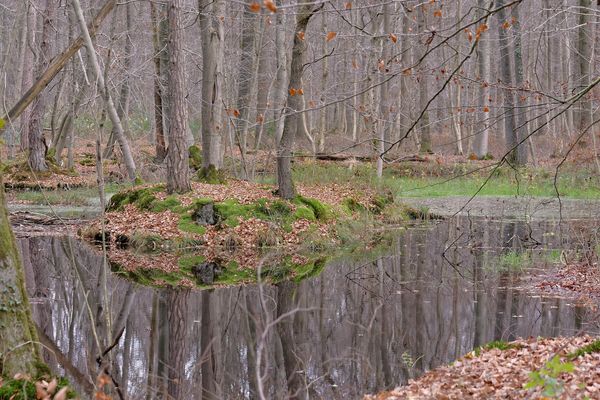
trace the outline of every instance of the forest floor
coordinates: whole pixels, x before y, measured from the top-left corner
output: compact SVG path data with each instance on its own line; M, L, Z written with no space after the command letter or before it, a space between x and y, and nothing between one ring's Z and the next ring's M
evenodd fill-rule
M600 340L588 336L547 338L538 339L534 338L517 340L512 342L493 342L466 355L449 365L437 368L401 387L374 395L365 396L365 400L436 399L547 399L551 398L572 399L598 399L600 395Z

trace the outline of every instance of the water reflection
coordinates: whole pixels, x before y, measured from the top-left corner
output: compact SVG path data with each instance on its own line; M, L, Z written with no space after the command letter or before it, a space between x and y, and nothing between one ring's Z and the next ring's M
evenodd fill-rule
M558 227L542 221L528 227L523 222L475 220L461 218L413 228L397 233L385 255L368 257L361 262L342 260L330 264L321 275L299 283L287 282L274 286L248 286L202 291L159 290L139 286L103 273L101 254L75 239L42 237L19 240L36 319L46 348L45 358L54 370L68 373L84 392L90 392L101 368L108 370L125 399L175 398L179 399L308 398L346 399L396 386L440 364L445 364L488 341L518 337L568 335L581 331L599 332L591 312L571 306L567 300L533 298L511 288L518 275L505 259L510 255L526 254L532 265L543 263L551 250L576 246L583 228L572 225ZM106 290L111 303L107 306L101 301ZM107 349L106 354L98 363L98 355Z

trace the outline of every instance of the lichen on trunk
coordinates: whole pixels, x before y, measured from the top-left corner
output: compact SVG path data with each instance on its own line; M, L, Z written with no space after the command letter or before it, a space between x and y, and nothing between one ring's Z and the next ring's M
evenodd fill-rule
M14 237L10 227L5 201L3 180L0 172L0 374L11 377L20 371L35 377L48 370L41 360L36 329L32 320L29 303L25 287L24 272L16 246Z

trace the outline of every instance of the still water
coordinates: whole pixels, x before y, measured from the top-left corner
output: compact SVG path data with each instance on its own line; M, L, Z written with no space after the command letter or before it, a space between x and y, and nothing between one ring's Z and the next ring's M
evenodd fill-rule
M596 333L600 331L595 313L563 299L542 298L514 289L519 281L519 264L543 268L560 250L575 248L591 234L589 222L555 224L554 222L455 218L421 224L395 233L389 247L382 252L333 261L317 276L298 283L289 282L276 285L251 285L200 291L180 291L143 287L103 272L101 253L74 238L42 237L19 239L36 321L41 328L46 360L57 373L66 373L83 394L92 390L102 364L120 390L112 392L113 398L142 399L167 398L196 399L351 399L400 385L432 368L452 361L478 346L497 339L511 340L517 337L571 335L583 332ZM110 305L103 306L102 293L110 299ZM97 355L108 349L100 361Z

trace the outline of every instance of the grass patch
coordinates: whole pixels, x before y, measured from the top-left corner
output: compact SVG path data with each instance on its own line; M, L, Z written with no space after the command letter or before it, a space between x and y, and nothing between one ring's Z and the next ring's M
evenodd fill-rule
M598 339L593 342L576 350L576 351L571 353L566 356L570 359L574 359L587 354L595 353L600 352L600 339Z
M203 235L206 231L206 227L197 224L193 220L191 215L184 215L180 217L178 224L178 229L184 232L195 234Z
M449 165L439 165L435 163L402 163L385 169L382 179L377 178L375 169L369 164L362 164L352 169L339 165L316 163L299 163L294 166L293 175L296 182L325 185L340 182L347 182L357 188L365 187L391 190L395 197L428 197L469 196L475 194L491 173L491 168L471 173L481 165L468 163ZM521 169L516 172L507 166L497 170L478 195L485 196L527 196L556 197L553 181L554 171L531 167ZM573 170L565 169L559 174L557 184L561 196L582 199L600 199L600 179L595 172L584 170Z
M474 351L475 355L478 356L480 355L482 350L488 351L493 349L497 349L503 351L520 348L520 346L516 344L507 342L502 340L496 340L486 344L482 346L477 347Z
M532 260L531 253L527 252L522 252L510 251L506 253L499 256L498 261L498 265L500 269L505 270L515 271L519 271L523 270L527 268L532 265Z

